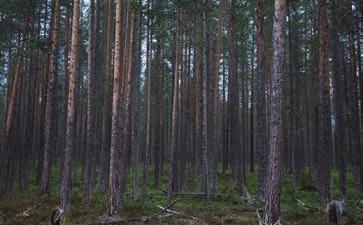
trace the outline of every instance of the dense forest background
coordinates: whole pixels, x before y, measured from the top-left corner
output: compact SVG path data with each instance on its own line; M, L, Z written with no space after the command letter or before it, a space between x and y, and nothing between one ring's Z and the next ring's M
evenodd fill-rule
M362 64L363 22L363 0L94 0L0 0L0 224L36 224L46 221L51 209L57 206L66 213L68 223L91 220L106 212L109 216L153 213L152 205L166 203L181 198L175 207L201 217L208 224L257 224L256 207L261 211L261 223L268 225L286 221L292 224L324 224L324 204L343 199L350 223L363 222L363 68ZM18 215L35 203L39 206L27 213L36 212L33 221ZM234 217L224 211L227 207L237 207ZM312 215L310 223L303 220ZM214 209L214 214L202 214ZM173 221L164 224L177 224Z

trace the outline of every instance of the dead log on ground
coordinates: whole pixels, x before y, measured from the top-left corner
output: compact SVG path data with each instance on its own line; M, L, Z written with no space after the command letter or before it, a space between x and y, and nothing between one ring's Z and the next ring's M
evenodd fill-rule
M198 221L202 221L202 220L196 217L191 216L175 211L169 209L173 206L174 206L178 199L175 199L174 201L163 207L162 206L158 206L161 210L161 211L155 214L148 216L144 216L136 217L121 219L109 218L103 221L95 222L96 223L80 224L77 225L124 225L129 224L135 222L141 222L146 223L152 220L159 219L163 219L168 217L175 216L179 217L186 218ZM63 214L63 212L60 208L56 208L52 213L51 220L51 225L61 225L60 223L60 219Z

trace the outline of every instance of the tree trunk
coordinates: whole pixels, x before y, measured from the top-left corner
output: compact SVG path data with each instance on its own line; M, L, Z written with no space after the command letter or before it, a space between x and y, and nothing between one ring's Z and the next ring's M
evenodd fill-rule
M125 36L126 40L124 58L125 56L125 76L124 93L123 114L124 115L122 135L123 148L121 152L121 165L120 170L121 174L120 185L120 207L123 207L124 197L126 190L126 186L127 182L128 172L130 157L129 157L131 150L131 113L130 94L130 90L133 73L132 72L133 41L134 17L134 11L131 4L128 4L127 11L127 18L126 25L127 31Z
M219 149L224 147L218 144L218 141L220 136L218 130L219 126L218 122L219 106L220 99L219 90L219 86L220 78L219 80L220 72L220 64L222 50L223 32L224 19L225 7L225 0L221 0L219 4L218 27L217 35L216 39L215 62L214 68L215 74L213 74L214 78L213 87L213 114L214 126L216 126L211 129L215 129L214 132L213 138L216 144L213 155L214 159L213 158L214 169L212 177L212 192L216 192L217 180L217 170L218 160L217 160ZM222 133L223 135L223 130Z
M208 0L204 0L203 23L203 39L205 42L203 52L202 63L203 67L202 74L202 151L203 171L203 175L204 189L205 195L207 202L209 199L209 176L208 171L209 173L208 152L208 126L207 128L208 120L208 111L207 113L208 105L208 99L207 95L208 89L209 65L208 58L209 50L208 46L209 42L209 33L208 35L209 30L207 18L207 12L209 3Z
M153 103L154 98L153 97L152 86L153 82L152 71L152 62L151 64L152 58L152 22L151 15L149 15L147 21L147 42L146 65L146 73L147 79L146 77L147 85L146 89L147 93L146 95L147 97L146 120L146 143L143 173L143 178L142 201L144 205L147 200L147 192L149 171L149 160L154 141L152 137L154 133L153 124L153 118L154 118L153 114L154 110ZM148 10L152 10L153 6L152 2L148 0Z
M154 186L157 190L160 185L160 178L162 174L161 167L162 144L163 136L163 91L164 87L163 80L164 73L163 66L163 59L162 50L163 46L162 25L161 27L164 4L159 0L156 7L159 11L156 20L156 24L160 32L157 36L156 51L156 61L155 94L154 98L155 102L155 110L153 111L155 114L155 119L154 130L157 132L154 132L154 168Z
M60 118L60 123L58 137L58 150L60 155L59 159L60 169L60 176L59 178L61 181L64 162L64 158L65 138L66 134L67 112L69 84L69 49L70 45L71 23L71 7L70 3L67 7L66 12L64 24L65 24L64 39L64 78L62 90L62 107L60 115L61 119Z
M320 88L319 100L320 104L320 117L319 142L320 144L319 149L319 153L318 160L319 158L318 169L319 169L318 176L318 184L319 200L323 203L327 203L330 199L330 183L331 179L330 170L331 142L331 125L329 85L328 62L328 11L327 4L326 0L322 0L319 5L320 15L320 41L319 66Z
M109 180L110 156L111 128L112 119L111 115L112 107L112 86L113 82L112 55L114 36L114 19L113 0L108 0L107 5L107 29L106 52L106 58L105 63L106 71L104 87L104 100L102 122L102 131L101 150L102 154L100 156L100 169L98 181L98 190L104 190L108 184Z
M16 68L12 85L11 93L9 102L9 106L7 108L5 125L4 140L4 144L2 147L4 152L4 156L2 156L1 160L2 166L1 164L0 179L0 195L9 190L10 183L10 174L11 166L15 149L12 149L13 145L13 138L14 126L17 110L18 98L21 80L22 78L21 74L21 70L23 63L23 48L22 43L19 48L18 53L16 64Z
M96 103L95 82L95 47L96 33L95 26L96 28L95 15L95 0L90 0L89 13L89 30L88 43L89 41L88 50L88 81L87 108L87 131L85 157L84 183L83 192L83 200L88 203L92 197L92 193L91 193L93 185L92 175L94 168L94 157L95 137L96 139L95 130Z
M202 35L202 16L199 12L196 16L196 36L195 57L195 115L195 149L196 153L195 155L196 165L195 172L196 176L195 177L197 188L200 189L202 177L202 118L202 51L201 44L203 36ZM201 6L201 2L197 3L198 11L202 12Z
M269 168L268 185L269 191L267 197L263 222L267 225L274 225L280 218L281 175L281 171L282 167L281 162L281 155L283 147L283 132L282 130L283 126L282 121L283 99L282 90L285 59L285 40L286 18L286 0L275 0L275 13L273 29L273 57L272 61L273 67L271 85L272 90L271 101L270 132L269 157L270 161Z
M363 192L362 177L362 165L360 135L359 112L359 100L358 91L357 68L354 31L353 18L352 5L352 1L350 0L347 4L348 15L347 18L349 33L349 38L348 42L349 48L349 66L348 83L350 99L349 98L350 121L351 133L352 151L351 155L352 159L352 169L354 180L354 184L356 191Z
M344 105L344 95L343 90L344 88L342 78L343 73L342 69L341 60L342 59L340 50L341 48L339 41L339 32L340 28L336 18L338 16L337 11L338 4L337 0L333 0L331 19L332 19L332 28L331 32L332 36L332 42L333 54L332 58L333 70L333 100L335 115L335 126L334 133L335 149L338 167L339 177L339 187L341 192L343 196L346 196L347 192L346 156L345 137Z
M256 35L257 49L257 79L258 83L257 92L257 135L256 139L257 141L258 165L258 192L257 196L259 200L264 200L266 193L266 187L267 165L267 152L266 121L266 86L265 63L264 56L265 52L264 33L264 15L262 1L258 0L257 3L256 13L257 17L257 31Z
M134 64L133 71L134 75L132 76L131 91L130 102L131 100L131 127L132 131L131 138L131 146L132 144L131 150L132 188L132 198L134 202L136 200L137 178L137 173L138 155L140 147L139 140L140 135L139 129L140 105L139 107L140 97L140 85L141 59L142 37L141 39L142 29L142 13L140 9L137 16L137 22L133 25L135 26L134 31L135 32L134 37L134 47L135 51L134 60ZM141 4L141 0L139 0L139 4Z
M120 138L121 130L119 122L121 114L120 110L121 86L122 57L121 51L122 39L122 24L123 26L122 17L122 9L123 1L117 0L116 3L116 13L115 36L115 46L114 69L113 93L112 108L112 123L111 138L110 161L110 173L109 177L108 198L108 214L112 216L116 214L119 207L118 193L120 190L120 186L118 177L119 173L118 165L120 144Z
M243 183L244 185L243 177L244 177L242 165L242 159L243 149L241 135L242 137L242 128L240 114L239 94L238 85L238 68L237 41L236 35L237 29L236 14L235 10L236 8L236 4L235 0L232 0L230 4L227 6L229 15L228 22L228 32L229 36L228 45L230 53L229 54L228 95L229 95L228 100L229 107L228 110L228 114L230 130L229 134L230 136L230 143L232 158L232 173L234 177L237 182L237 187L238 193L242 195L244 191Z
M59 45L59 37L60 15L60 0L56 0L54 8L53 27L51 38L52 42L52 47L50 59L50 73L48 79L48 87L46 105L45 123L44 130L44 151L42 180L41 189L42 195L48 197L50 194L50 185L51 163L51 150L54 145L52 142L52 135L54 131L55 127L55 119L54 119L56 104L56 99L57 73Z
M176 182L177 174L177 161L176 157L177 153L177 142L178 136L177 138L178 132L177 133L178 126L178 122L179 118L178 114L179 108L179 79L180 75L179 66L181 59L180 54L181 56L180 31L180 5L176 2L176 24L175 47L175 51L174 82L173 99L171 125L171 133L170 150L170 154L169 177L170 181L168 191L168 198L170 202L172 195L177 189L177 180Z
M72 33L71 44L71 59L70 64L71 68L69 80L68 108L67 111L67 119L66 140L64 154L64 164L62 174L62 180L60 190L61 208L65 210L68 209L70 197L71 182L72 166L72 158L74 147L74 139L76 132L76 117L78 101L78 91L79 87L78 76L78 64L79 32L80 4L80 0L74 0L73 5Z

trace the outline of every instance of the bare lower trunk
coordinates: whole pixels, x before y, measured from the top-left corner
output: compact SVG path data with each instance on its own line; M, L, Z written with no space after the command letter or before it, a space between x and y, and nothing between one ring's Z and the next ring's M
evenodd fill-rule
M207 94L209 70L208 66L209 64L207 60L209 51L208 47L209 33L208 35L209 30L207 16L208 0L204 0L203 24L203 38L207 45L204 45L202 61L203 66L202 75L202 151L203 171L203 175L204 189L205 195L207 200L209 200L209 177L208 173L209 171L208 164L209 166L208 159L208 129L207 125L208 119L207 111L208 107L207 102Z
M177 133L178 126L179 96L179 76L180 70L179 72L180 56L180 47L181 49L180 42L179 30L180 22L180 6L176 3L176 27L175 54L174 79L173 103L172 110L171 132L170 153L169 177L170 181L168 191L169 202L171 198L174 191L175 193L177 186L176 182L177 170L177 163L176 158L177 152Z
M69 205L71 184L72 164L72 159L74 147L74 139L76 132L76 117L78 101L78 91L79 87L78 80L78 50L79 32L80 4L80 0L74 0L73 5L72 35L71 48L71 70L69 80L68 108L67 111L67 119L66 140L64 154L64 164L62 174L62 180L60 188L60 193L61 205L62 209L66 210Z
M50 186L51 164L51 150L54 145L52 142L52 135L54 131L55 127L55 121L54 117L56 105L55 103L57 79L58 54L59 48L59 36L60 14L60 0L56 0L55 3L53 22L53 28L51 37L52 41L52 50L50 58L50 73L48 79L48 87L46 105L45 123L44 134L44 151L42 180L41 191L43 196L50 196Z
M342 75L341 54L338 32L339 30L339 26L336 18L337 14L337 0L333 0L332 12L332 24L333 28L331 33L332 35L333 55L332 59L333 67L333 89L335 117L335 128L334 133L335 149L338 167L339 175L339 187L341 192L344 197L347 191L346 157L345 136L345 131L344 113L343 111L344 107L343 103L344 99Z
M259 200L264 200L266 193L266 186L267 164L267 152L266 121L266 98L265 94L266 90L266 78L264 66L265 66L264 53L265 46L264 39L264 15L262 1L258 0L257 3L256 13L257 15L257 31L256 35L257 49L257 80L258 84L257 89L257 142L258 166L258 192L257 196Z
M238 73L237 36L236 11L235 13L236 2L233 0L228 6L228 12L229 16L228 23L228 29L229 37L228 44L230 53L229 60L228 95L229 95L228 102L229 107L228 111L229 125L230 128L229 133L230 139L230 143L232 158L231 162L232 164L232 172L234 179L236 182L238 192L242 195L244 191L244 186L243 188L244 180L243 167L242 163L243 159L242 132L242 128L240 114L239 94L238 81Z
M121 53L122 37L122 6L123 2L120 0L116 0L116 13L115 36L115 47L114 76L113 89L112 112L112 124L111 139L110 162L110 169L108 193L108 214L112 215L116 214L119 207L118 193L120 190L119 178L118 177L119 171L118 166L120 142L121 128L119 123L121 114L120 110L121 86L122 57Z
M320 3L320 43L319 66L319 74L320 80L319 84L320 88L319 96L320 100L320 110L319 143L320 144L319 149L318 184L319 200L323 203L327 203L330 199L330 184L331 180L330 169L331 143L331 125L329 85L328 62L328 13L327 4L326 0L322 0Z
M113 14L114 16L113 4L113 0L107 0L107 23L106 58L105 65L106 69L104 89L104 100L102 122L102 137L101 144L100 167L99 169L97 189L99 190L103 190L107 187L109 180L109 173L110 151L111 127L112 119L111 115L112 107L112 88L113 80L112 82L113 75L112 62L112 58L114 27L114 21Z
M95 0L90 0L89 17L89 35L88 42L89 40L88 53L88 83L87 106L87 121L86 152L84 176L83 199L86 202L90 202L92 195L91 191L93 184L92 176L94 168L94 160L95 134L95 123L96 105L95 82L95 38L96 40L95 33L96 33L95 26L96 25L95 18Z
M19 90L22 76L21 75L21 70L23 63L23 46L20 46L17 58L16 64L16 68L12 84L12 88L10 98L9 105L7 108L5 125L4 142L2 147L3 149L3 156L1 156L0 173L0 195L6 191L10 189L11 184L10 180L12 159L15 151L13 148L13 139L14 139L13 135L15 119L17 109L18 95Z
M359 104L358 89L357 68L355 44L355 39L353 22L352 1L348 1L347 5L348 15L347 17L349 29L349 38L348 42L349 46L349 63L348 76L349 98L350 96L349 103L350 117L351 137L352 147L351 151L352 157L352 169L354 180L354 185L356 190L360 192L363 191L362 178L362 164L360 132L359 115Z
M147 85L146 89L147 93L147 98L146 121L146 142L144 163L143 174L143 188L142 193L143 191L142 201L144 205L147 200L147 192L149 171L149 161L153 145L153 141L152 135L154 134L153 125L153 102L154 98L153 97L152 86L153 82L152 73L152 62L151 64L152 58L152 31L151 33L152 25L152 21L149 15L147 22L147 40L146 67ZM152 8L152 3L149 3L148 7Z
M270 143L269 157L270 161L269 168L268 184L269 190L267 197L263 222L267 225L274 225L280 218L280 207L281 185L281 171L282 167L281 162L281 155L283 147L283 138L282 140L283 132L282 118L283 104L283 92L282 88L285 59L285 40L286 18L286 0L275 0L275 16L273 30L273 57L272 86L271 104Z

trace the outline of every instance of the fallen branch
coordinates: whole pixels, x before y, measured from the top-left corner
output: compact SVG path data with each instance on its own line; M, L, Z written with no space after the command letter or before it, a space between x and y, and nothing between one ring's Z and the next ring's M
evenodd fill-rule
M207 194L204 192L174 192L170 194L173 196L182 196L184 195L189 196L187 195L192 196L204 196ZM214 193L208 193L209 196L223 196L230 195L230 194Z
M165 209L162 211L163 213L174 205L175 205L175 203L180 199L179 198L175 199L173 202L169 203L166 207L165 205Z
M296 199L299 206L303 207L306 211L311 211L309 212L318 211L323 211L323 210L317 207L310 206L305 203L302 201L298 199Z
M173 215L169 214L163 213L165 214L161 214L150 216L145 216L137 217L122 219L118 219L107 221L101 221L96 223L86 224L77 224L80 225L123 225L135 222L141 222L145 223L151 220L160 218L164 218L172 216Z
M171 195L174 196L204 196L205 194L205 192L172 192ZM167 195L167 191L163 191L161 192L147 193L148 196L162 196ZM240 194L232 194L214 193L208 193L208 195L213 196L237 196ZM133 193L126 193L126 195L130 195ZM141 193L136 194L139 195L141 195Z
M201 219L196 217L187 215L176 211L170 210L171 207L174 206L179 199L178 198L163 207L164 206L156 206L162 210L158 213L149 216L131 217L133 218L118 219L108 218L108 220L94 223L84 224L77 224L80 225L122 225L129 224L135 222L141 222L145 223L151 220L157 219L161 219L173 216L177 216L181 217L195 220L199 221L203 221ZM63 214L63 211L58 207L52 212L51 221L51 225L60 225L60 219Z
M86 224L87 225L122 225L131 223L136 222L143 222L143 223L147 222L151 220L165 218L172 216L172 214L166 212L167 209L171 207L176 203L178 199L177 199L165 207L165 211L161 211L161 212L150 216L146 216L134 217L122 219L115 219L109 218L112 220L106 221L101 221L96 223ZM84 225L82 224L77 224L80 225Z
M261 203L257 198L253 196L248 192L246 188L245 189L245 194L242 198L242 200L244 200L247 204L251 205Z
M164 208L165 207L159 206L158 207L164 211L165 211L172 214L177 215L182 217L191 219L201 221L201 219L196 217L184 214L179 212Z

